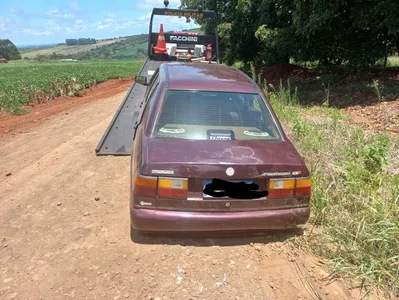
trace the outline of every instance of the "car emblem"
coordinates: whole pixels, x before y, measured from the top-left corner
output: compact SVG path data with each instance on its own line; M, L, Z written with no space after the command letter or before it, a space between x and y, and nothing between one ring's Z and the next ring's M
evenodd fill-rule
M232 167L230 167L226 169L226 174L229 176L233 176L235 171Z
M164 174L173 175L174 173L174 171L172 170L152 170L152 174Z

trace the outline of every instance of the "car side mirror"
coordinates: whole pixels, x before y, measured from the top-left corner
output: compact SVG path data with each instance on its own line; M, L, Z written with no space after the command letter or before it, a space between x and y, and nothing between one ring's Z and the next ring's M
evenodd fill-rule
M136 76L135 79L136 82L143 85L147 85L147 77L145 76Z

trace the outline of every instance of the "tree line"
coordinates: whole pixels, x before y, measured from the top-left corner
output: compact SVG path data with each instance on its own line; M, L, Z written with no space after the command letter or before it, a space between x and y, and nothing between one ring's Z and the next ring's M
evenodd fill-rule
M66 39L65 41L67 45L74 45L91 44L96 44L96 39L92 38L80 38L78 39Z
M317 62L322 66L343 64L355 70L372 66L379 60L383 60L399 51L399 0L393 0L296 0L230 0L226 1L208 0L181 0L181 8L197 8L200 3L204 8L216 11L219 19L215 22L208 22L203 19L196 19L208 35L214 33L215 24L219 27L221 55L224 62L232 64L238 60L247 65L251 62L256 66L288 63L290 58L300 62Z

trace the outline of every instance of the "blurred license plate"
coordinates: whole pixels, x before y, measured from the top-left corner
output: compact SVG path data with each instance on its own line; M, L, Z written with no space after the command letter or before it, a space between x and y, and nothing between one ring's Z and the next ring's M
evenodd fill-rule
M241 182L245 182L247 184L251 184L252 182L253 181L243 180L232 180L227 182L232 182L236 183ZM212 182L212 180L204 180L203 189L204 190L207 184L211 184ZM213 196L208 195L204 193L203 194L203 198L213 198ZM228 198L226 195L225 197L221 197L224 198Z

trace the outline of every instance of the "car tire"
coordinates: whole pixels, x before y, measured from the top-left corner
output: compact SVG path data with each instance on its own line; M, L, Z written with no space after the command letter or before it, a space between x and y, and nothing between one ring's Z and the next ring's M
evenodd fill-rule
M143 243L143 242L146 238L145 234L142 231L134 229L131 225L130 228L130 236L132 241L136 243Z
M130 227L130 236L132 241L134 242L140 235L138 231L131 226Z

